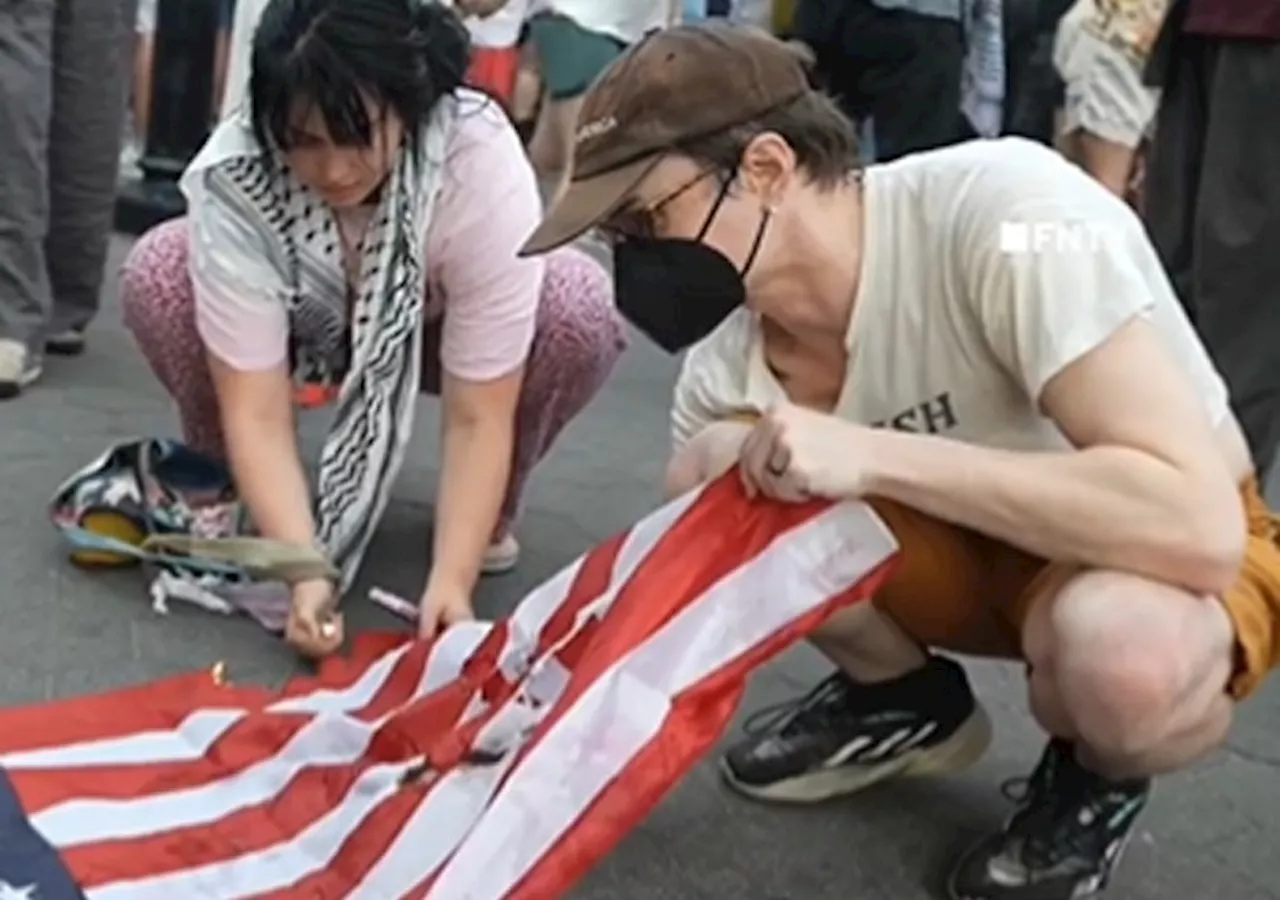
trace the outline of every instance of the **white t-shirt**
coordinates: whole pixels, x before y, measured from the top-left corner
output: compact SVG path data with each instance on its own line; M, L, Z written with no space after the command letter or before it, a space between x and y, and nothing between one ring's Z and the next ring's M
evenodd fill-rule
M492 15L482 18L475 16L464 17L464 23L468 29L474 46L489 49L506 49L514 47L518 44L523 23L529 14L532 0L507 0L504 6ZM441 0L444 6L455 7L455 0Z
M610 35L629 45L637 42L649 31L665 27L669 24L674 0L543 0L535 4L535 10L548 9L571 19L585 29Z
M1215 424L1228 412L1227 391L1174 294L1139 219L1129 208L1051 150L1018 137L971 142L870 167L865 174L866 232L859 292L846 336L849 362L835 414L856 423L945 436L974 444L1022 452L1064 449L1066 438L1037 408L1041 391L1052 377L1139 315L1152 323L1203 398ZM676 387L672 415L676 448L709 424L745 409L763 410L787 398L765 363L756 316L743 307L688 352Z

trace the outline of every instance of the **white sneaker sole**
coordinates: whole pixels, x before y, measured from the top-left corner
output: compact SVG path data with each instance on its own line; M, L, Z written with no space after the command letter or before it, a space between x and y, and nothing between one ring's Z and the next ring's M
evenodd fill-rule
M520 559L520 545L514 541L505 547L500 545L489 548L482 562L481 569L481 574L485 576L494 576L508 573L515 569Z
M24 369L18 380L8 379L0 380L0 399L10 399L19 395L25 388L29 387L40 379L43 373L43 367L38 365Z
M721 772L729 786L745 796L767 802L787 804L812 804L855 793L892 778L919 777L941 777L966 770L980 760L992 742L993 728L987 712L979 704L972 715L945 742L923 749L910 751L878 765L840 765L762 786L746 784L736 777L725 760L721 759Z

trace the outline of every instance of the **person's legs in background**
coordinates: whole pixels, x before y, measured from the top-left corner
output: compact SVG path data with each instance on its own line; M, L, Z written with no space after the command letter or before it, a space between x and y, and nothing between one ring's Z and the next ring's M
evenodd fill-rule
M586 30L567 17L550 13L543 13L533 17L528 24L529 39L536 51L544 92L544 98L535 129L529 143L530 158L540 178L545 181L558 181L568 163L574 130L583 95L597 76L623 52L625 45L611 36Z
M48 228L49 204L47 182L49 132L53 101L52 79L55 0L31 0L0 15L0 398L11 397L40 375L40 343L52 305L43 241Z
M158 0L137 0L136 35L132 58L132 87L130 95L130 108L133 137L139 154L144 150L148 132L153 89L152 85L155 60L155 35L157 23ZM217 121L222 112L227 88L230 59L232 30L235 16L236 0L219 0L219 19L215 38L213 84L211 99L211 121Z
M1053 145L1058 129L1055 124L1056 114L1061 105L1063 90L1062 80L1054 65L1053 54L1055 39L1061 20L1072 4L1072 0L1016 0L1003 3L1003 35L1005 46L1005 96L1001 134L1021 136L1048 145Z
M946 146L968 137L960 110L961 80L965 49L960 20L897 9L884 9L867 0L800 0L794 16L793 35L815 52L818 74L849 116L857 122L872 119L878 160L886 161L914 152Z
M52 316L48 325L47 348L50 353L73 355L84 350L84 330L97 315L113 219L130 70L127 53L131 42L137 0L59 0L54 39L54 101L48 151L49 229L45 244L45 257L52 289Z
M1133 198L1133 187L1139 171L1140 153L1154 120L1159 97L1158 91L1143 83L1143 56L1138 48L1123 48L1104 37L1102 13L1093 0L1081 0L1061 21L1055 41L1054 63L1065 85L1058 146L1061 151L1116 196L1129 200Z
M472 48L472 56L467 75L468 84L488 94L505 108L509 114L513 114L513 104L521 60L521 52L519 46L503 47L477 47Z
M135 3L95 0L31 0L0 16L0 398L14 396L41 374L46 338L52 352L77 353L83 348L83 331L97 311L114 205L127 80L126 45L132 27Z
M526 28L522 34L518 47L519 58L513 87L510 113L524 144L529 145L535 132L543 100L544 94L540 70L538 65L536 49L528 38Z
M1280 343L1280 252L1280 119L1274 114L1280 91L1280 42L1215 39L1185 34L1178 37L1169 57L1146 176L1145 203L1149 231L1182 301L1230 388L1233 404L1247 436L1257 471L1264 485L1280 444L1280 366L1276 362L1276 348Z
M499 102L514 119L513 104L518 73L522 63L521 38L528 12L529 0L504 0L497 11L487 14L481 8L474 11L463 19L471 38L471 57L466 78L469 85L486 93Z
M229 64L230 46L236 4L235 0L219 0L219 17L216 40L214 59L213 90L211 113L211 119L217 122L225 98Z
M158 0L139 0L135 30L136 36L133 54L132 85L130 97L133 137L140 153L146 141L149 127L155 50L155 34Z

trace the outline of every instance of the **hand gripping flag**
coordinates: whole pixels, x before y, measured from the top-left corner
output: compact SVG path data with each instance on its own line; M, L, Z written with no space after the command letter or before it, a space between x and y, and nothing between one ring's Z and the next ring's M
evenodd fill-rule
M633 828L722 735L740 699L747 674L811 630L836 609L869 597L886 574L897 547L880 520L862 503L787 506L748 502L733 474L658 510L629 530L593 550L527 596L504 622L455 626L432 643L375 635L357 641L351 660L327 662L317 677L296 680L279 693L226 684L205 671L99 696L0 712L0 898L31 900L401 900L547 900L562 895Z

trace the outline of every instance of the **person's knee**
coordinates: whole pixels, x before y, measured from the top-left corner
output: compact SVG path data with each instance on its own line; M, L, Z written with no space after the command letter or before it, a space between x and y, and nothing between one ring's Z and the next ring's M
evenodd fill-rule
M187 243L185 220L172 220L154 227L139 238L131 248L121 268L119 286L119 297L126 326L136 334L146 334L156 320L171 314L173 304L171 295L177 290L185 290L189 284Z
M1207 715L1214 706L1208 701L1223 694L1231 671L1233 627L1219 602L1137 576L1113 572L1089 572L1075 576L1053 596L1043 599L1037 635L1026 642L1034 678L1048 678L1063 711L1082 740L1096 750L1131 756L1140 754L1176 733L1196 726L1197 709Z
M545 362L567 377L584 384L599 384L609 375L627 344L623 324L614 304L612 282L605 267L577 248L567 248L549 255L539 311L534 365Z

